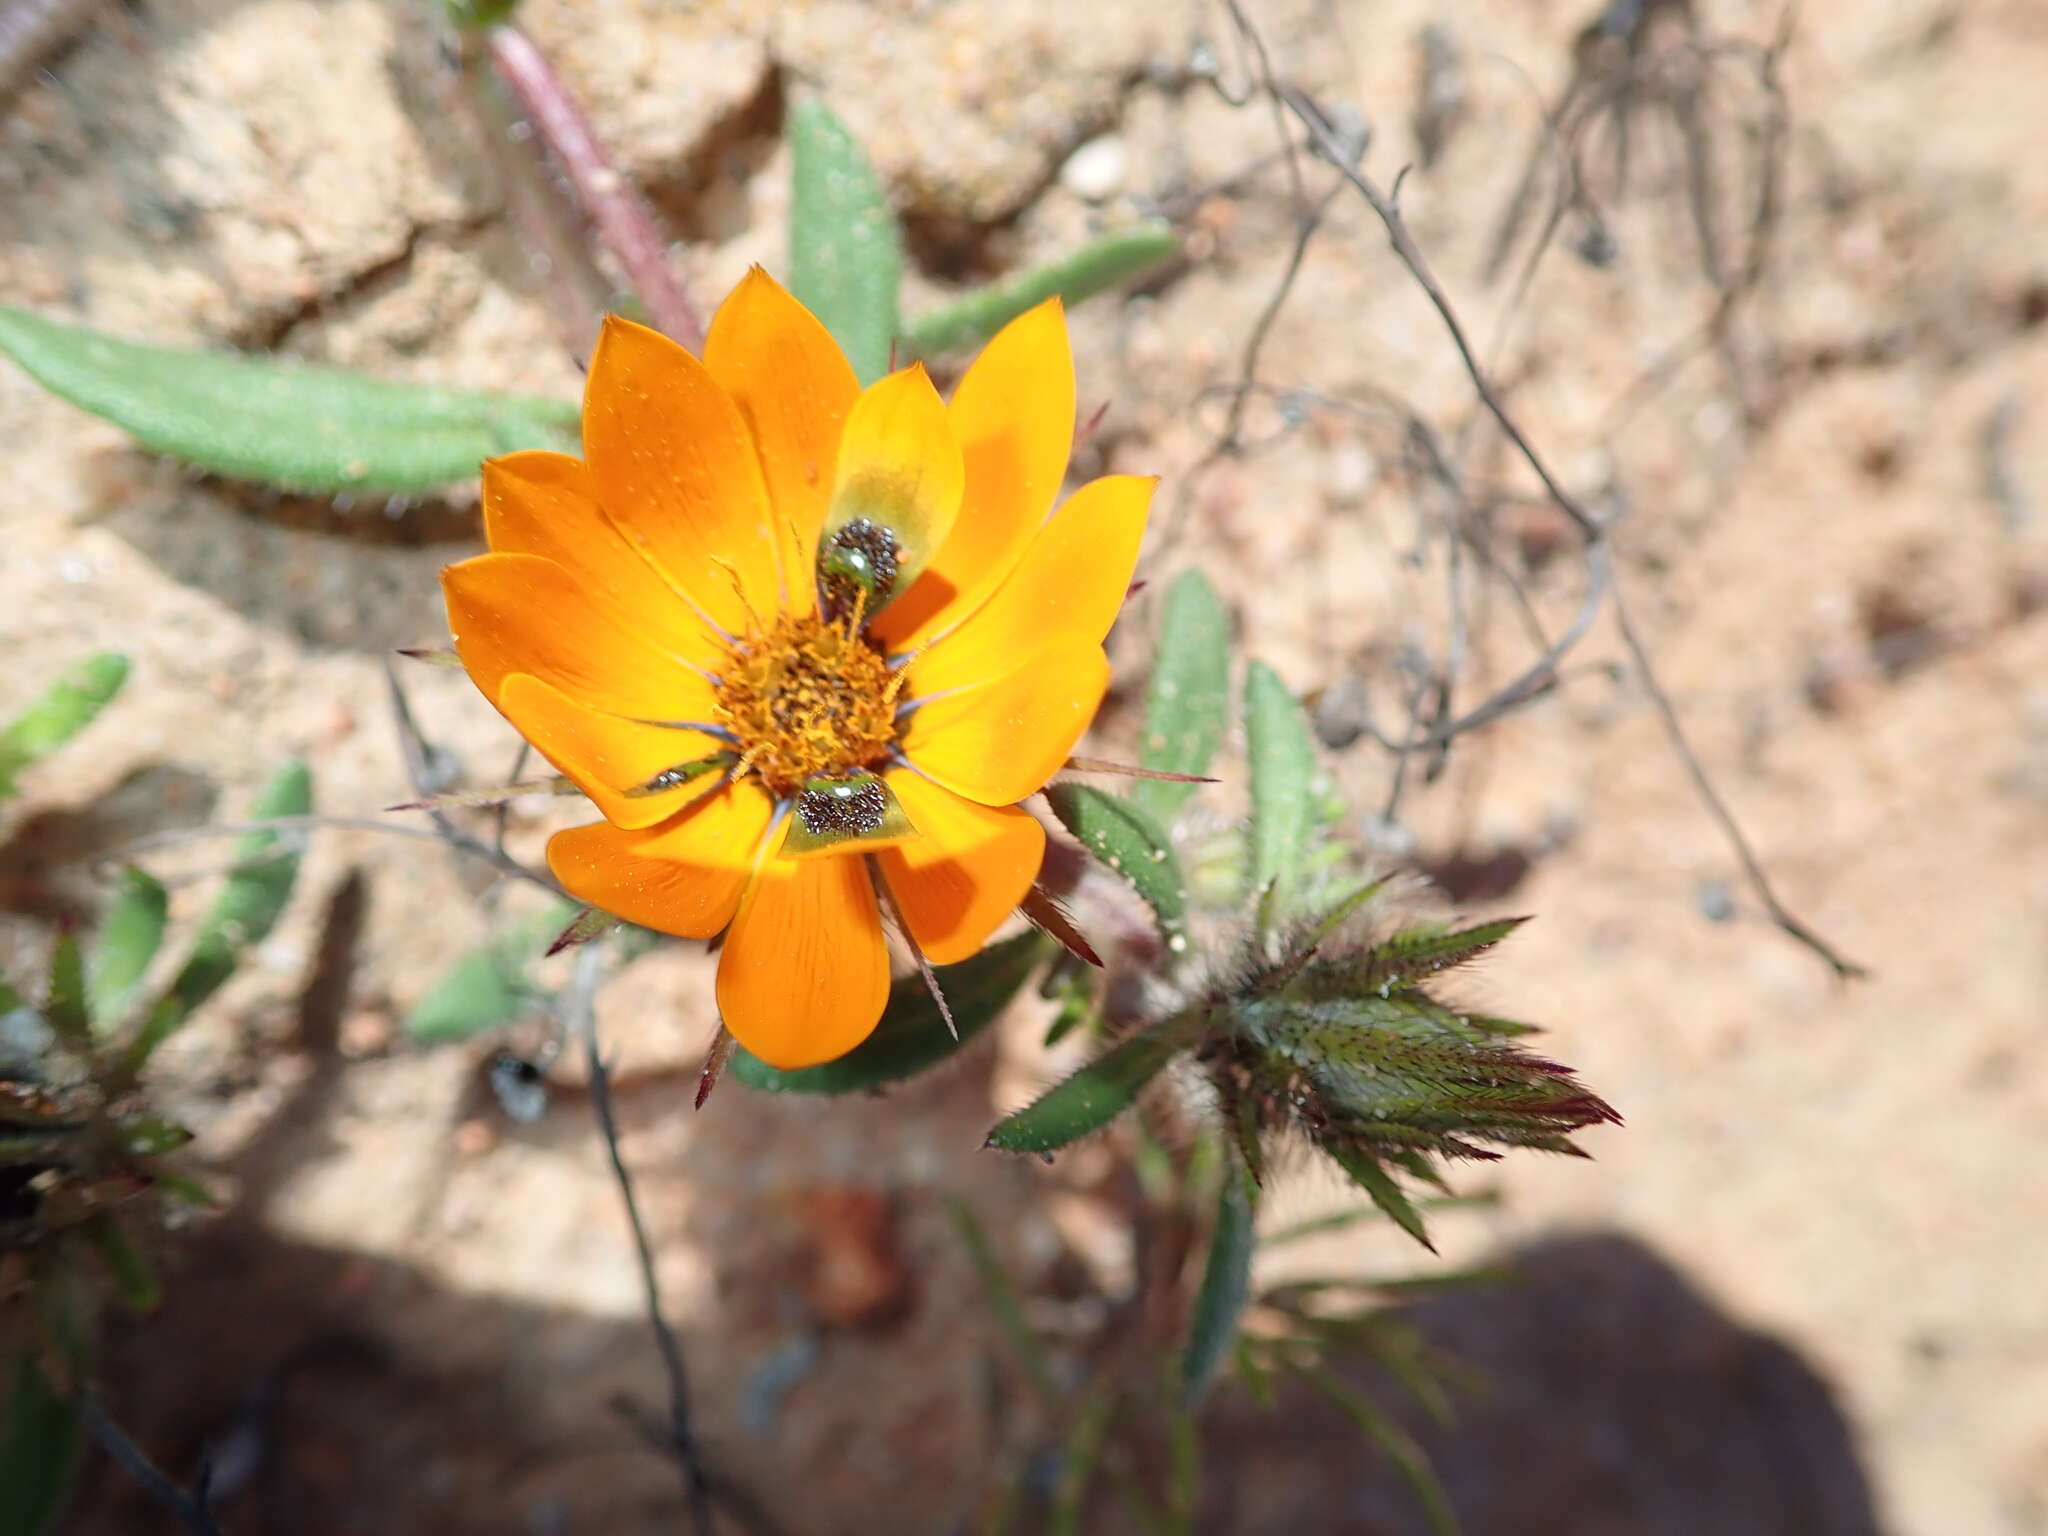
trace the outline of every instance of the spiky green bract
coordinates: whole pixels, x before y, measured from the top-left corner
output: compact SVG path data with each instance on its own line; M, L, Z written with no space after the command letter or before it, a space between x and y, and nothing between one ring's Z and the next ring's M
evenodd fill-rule
M1398 1176L1440 1185L1443 1160L1495 1160L1513 1146L1584 1156L1569 1138L1574 1131L1620 1118L1565 1067L1511 1043L1527 1026L1457 1008L1426 991L1424 983L1486 952L1523 921L1504 919L1464 928L1408 926L1374 939L1353 916L1308 924L1269 947L1256 947L1235 972L1211 989L1200 1012L1208 1026L1195 1058L1212 1086L1228 1138L1253 1178L1262 1174L1266 1146L1278 1137L1304 1139L1334 1161L1402 1228L1427 1245L1424 1223Z

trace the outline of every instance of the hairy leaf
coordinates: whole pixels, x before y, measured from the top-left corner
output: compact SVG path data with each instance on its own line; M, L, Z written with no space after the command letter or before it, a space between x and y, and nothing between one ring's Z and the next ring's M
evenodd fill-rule
M1145 272L1171 256L1179 247L1173 230L1164 224L1150 224L1103 235L1066 255L970 293L922 315L907 325L904 338L913 354L925 356L970 347L987 341L1011 320L1050 297L1059 296L1069 307Z
M1185 949L1186 892L1183 876L1167 835L1141 806L1086 785L1056 782L1042 791L1058 819L1097 858L1128 881L1152 909L1164 940L1177 952Z
M157 1047L175 1031L232 976L246 950L269 936L295 885L300 859L297 843L286 843L277 831L263 830L246 834L235 843L235 865L200 928L186 960L165 993L151 1009L124 1056L119 1081L131 1083ZM278 772L260 794L252 808L253 819L264 820L308 815L312 806L311 772L303 762L292 761Z
M1048 952L1044 939L1034 931L1009 938L958 964L936 968L935 974L952 1010L958 1038L948 1031L940 1010L919 975L897 979L881 1020L869 1038L845 1056L816 1066L786 1070L772 1067L741 1047L733 1052L729 1067L732 1076L756 1089L778 1092L840 1094L872 1088L917 1074L946 1059L998 1017Z
M1186 1028L1176 1016L1124 1040L1020 1110L1005 1118L990 1133L984 1145L1001 1150L1042 1153L1060 1148L1103 1127L1134 1102L1139 1093L1165 1067L1185 1042Z
M484 458L528 448L576 449L579 408L575 403L390 382L259 358L137 344L0 305L0 349L54 394L125 429L146 447L211 472L303 491L415 494L474 479Z
M793 153L792 206L790 216L790 272L792 293L822 321L841 346L864 385L887 372L897 331L902 259L898 229L878 175L845 125L822 101L806 97L790 108L787 130Z
M1309 723L1299 704L1276 673L1262 662L1254 661L1247 667L1244 702L1252 804L1251 841L1252 882L1258 888L1284 889L1300 871L1316 816L1314 785L1316 763Z
M140 982L160 946L166 926L168 898L163 884L138 867L123 870L121 887L102 922L89 969L88 994L91 1016L103 1028L115 1019L135 986Z
M12 796L19 771L61 747L93 721L124 685L131 666L126 655L105 651L81 661L0 731L0 801Z
M437 978L406 1015L406 1032L421 1044L442 1044L464 1039L514 1021L532 1012L542 994L529 978L529 968L567 923L580 922L576 904L553 900L539 911L526 915L467 954Z
M1452 931L1442 926L1414 927L1397 932L1374 947L1372 958L1376 982L1411 982L1463 964L1501 942L1529 918L1510 917Z
M1230 652L1229 617L1212 585L1199 570L1190 568L1177 577L1167 594L1149 692L1140 760L1145 768L1195 776L1205 775L1225 732L1228 707ZM1164 822L1170 822L1198 786L1171 781L1145 780L1133 786L1131 798Z
M1191 1404L1201 1396L1214 1373L1236 1341L1239 1320L1250 1293L1251 1269L1255 1240L1252 1192L1249 1180L1233 1171L1223 1179L1212 1237L1192 1315L1189 1337L1182 1359L1182 1400Z

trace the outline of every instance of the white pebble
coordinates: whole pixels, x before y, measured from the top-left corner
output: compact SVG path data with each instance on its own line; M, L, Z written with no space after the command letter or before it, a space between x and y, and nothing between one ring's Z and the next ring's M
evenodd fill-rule
M1104 201L1123 187L1128 169L1128 152L1122 140L1114 134L1099 137L1084 143L1071 154L1062 166L1059 175L1060 182L1068 191L1088 201Z

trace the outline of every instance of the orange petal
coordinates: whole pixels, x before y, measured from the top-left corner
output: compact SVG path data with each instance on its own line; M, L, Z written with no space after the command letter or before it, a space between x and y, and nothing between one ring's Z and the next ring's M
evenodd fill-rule
M740 1043L770 1065L790 1070L843 1056L866 1038L880 1018L889 990L889 967L877 902L864 858L845 856L765 861L748 889L721 952L715 992L725 1025Z
M1065 761L1091 721L1109 680L1109 666L1098 641L1088 634L1061 634L1004 675L917 703L902 738L902 749L913 765L952 791L988 806L1011 805L1040 788Z
M612 713L659 720L700 718L706 687L702 675L599 605L563 566L534 555L492 553L443 569L442 586L456 651L479 688L496 704L504 678L513 673L532 673L587 706Z
M846 422L839 453L837 477L823 529L824 539L855 519L867 519L892 531L899 547L899 571L894 592L907 593L936 550L944 545L960 511L965 479L962 452L946 409L920 363L879 379L862 393Z
M961 514L917 585L879 617L873 630L895 650L911 649L960 620L1006 575L1033 534L1040 529L1063 481L1075 430L1075 376L1063 310L1057 298L1045 301L1004 327L970 367L955 390L948 413L964 457L966 488Z
M1042 825L1028 813L1013 806L991 808L965 799L902 768L885 776L923 837L877 854L909 932L927 959L938 966L956 963L972 956L1021 901L1039 871L1046 839Z
M808 601L819 533L834 480L842 429L861 391L853 370L823 324L757 265L720 307L708 332L703 359L707 371L728 392L751 431L784 552L784 565L798 609Z
M587 709L540 679L523 673L506 677L497 704L506 717L533 746L590 798L613 826L631 830L649 827L671 816L718 784L717 772L706 772L662 792L635 796L624 792L646 785L665 771L721 751L724 743L702 733L665 728Z
M640 926L688 938L710 938L726 926L736 912L773 810L769 798L756 785L742 782L705 797L668 822L648 831L626 831L604 822L568 829L550 839L547 851L549 867L571 896Z
M744 633L752 616L764 619L778 609L783 588L769 503L752 437L735 403L696 359L671 339L640 325L608 315L590 363L583 409L583 444L592 480L611 519L678 591L729 633Z
M531 449L484 462L482 473L482 500L486 538L493 552L537 555L551 560L570 572L598 606L663 649L708 666L718 651L715 639L667 582L620 533L597 503L595 485L582 461L563 454Z
M1112 476L1095 480L1075 491L1027 548L1022 559L988 601L911 665L908 684L912 696L954 688L994 676L1052 632L1081 633L1100 641L1107 634L1128 592L1156 479L1150 477Z

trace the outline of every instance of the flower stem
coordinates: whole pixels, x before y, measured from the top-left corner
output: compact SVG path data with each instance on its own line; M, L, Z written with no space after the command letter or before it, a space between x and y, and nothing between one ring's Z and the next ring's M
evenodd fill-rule
M545 56L523 31L509 22L491 27L484 36L493 63L541 138L558 161L600 237L624 270L625 277L656 327L695 352L702 347L705 330L701 314L669 264L666 246L639 191L613 166L585 114Z

